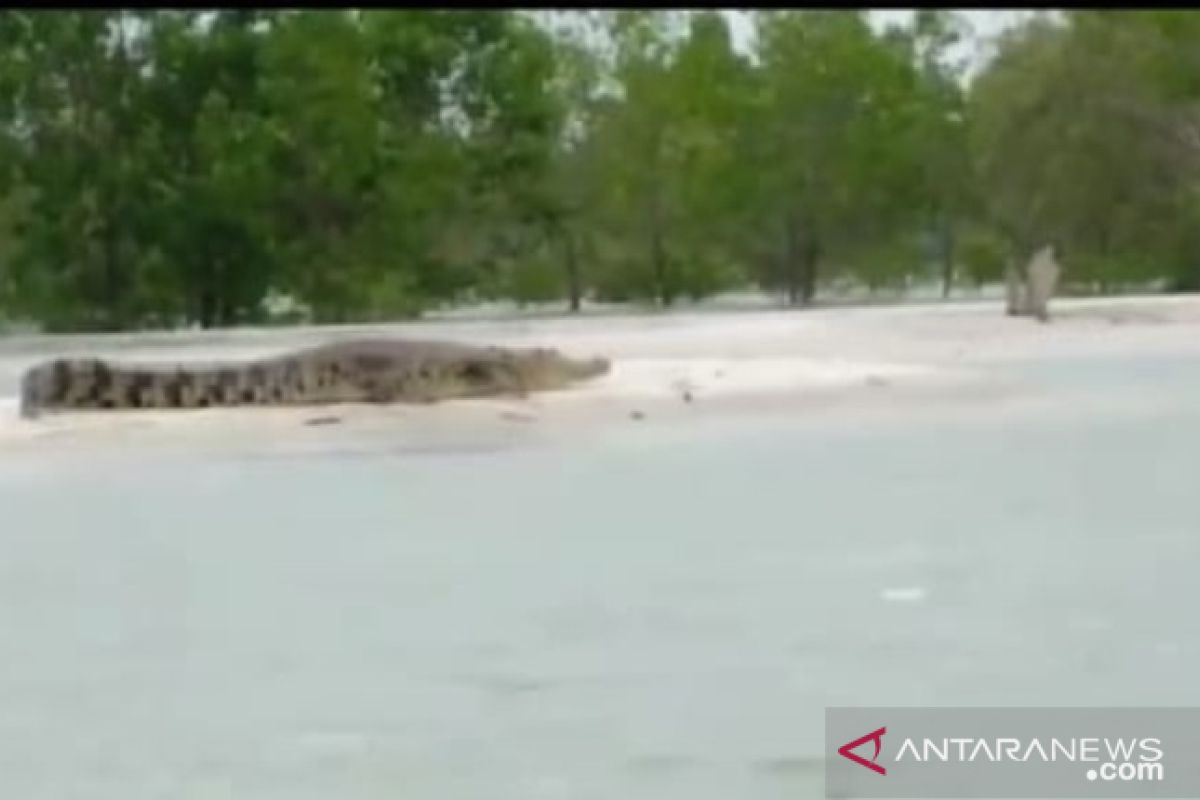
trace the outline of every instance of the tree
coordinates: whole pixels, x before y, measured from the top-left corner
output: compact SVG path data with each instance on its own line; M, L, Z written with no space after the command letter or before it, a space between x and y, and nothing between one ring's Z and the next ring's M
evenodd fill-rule
M758 206L773 223L779 245L772 270L762 277L768 286L783 284L790 303L810 302L816 291L820 264L827 257L869 246L893 235L907 213L903 187L913 185L915 165L912 148L896 148L912 124L916 76L907 50L873 34L861 12L840 11L775 11L758 13L758 25L762 62L755 171L761 192Z
M87 328L116 329L135 321L144 302L141 292L145 265L137 240L143 208L139 199L140 155L145 139L139 132L140 73L147 59L141 40L128 30L140 15L116 11L59 12L47 15L9 10L0 19L0 35L5 52L0 65L6 150L17 157L6 183L28 191L29 212L11 265L14 293L20 309L46 320L51 327L77 324Z
M600 171L604 179L599 223L606 229L610 253L602 280L607 296L653 297L660 305L670 306L682 293L699 298L728 283L739 188L748 180L740 175L736 143L749 82L748 68L734 52L723 16L707 12L684 17L656 12L621 12L613 18L612 35L616 45L615 72L621 94L597 112L593 135Z
M485 263L492 273L481 276L491 293L516 294L518 300L539 299L559 291L530 275L544 265L539 257L562 226L562 202L555 194L552 179L567 113L566 100L556 89L558 51L551 35L522 16L510 15L491 46L476 54L471 62L476 79L467 113L471 121L468 139L474 217ZM524 290L538 284L531 293Z
M949 62L948 52L961 42L966 32L966 23L951 12L933 9L920 9L916 12L911 43L918 66L919 86L915 119L910 131L921 167L917 185L920 195L919 206L928 219L927 226L933 237L940 266L943 298L949 295L954 282L955 253L959 229L976 211L978 202L970 157L964 93L962 89L962 65Z
M304 11L290 13L276 21L262 51L261 95L267 122L273 176L272 197L274 236L282 264L281 285L308 304L319 321L346 321L353 309L364 304L363 292L374 277L366 224L375 211L381 168L377 97L371 50L355 16L345 11Z
M262 43L266 33L253 13L222 11L203 19L192 13L157 15L146 33L154 55L143 111L147 139L145 185L149 202L147 244L164 271L155 285L166 292L159 304L206 328L257 319L266 293L277 280L277 264L271 246L270 210L275 177L272 173L270 131L262 98Z
M574 313L580 310L587 284L583 266L585 250L591 242L590 230L603 180L597 168L596 139L592 134L597 123L597 112L601 106L598 96L602 68L596 55L576 38L560 38L557 43L558 52L555 91L563 110L562 127L552 154L553 162L547 178L546 191L551 211L547 219L549 241L559 245L569 311Z
M1136 65L1143 36L1119 30L1126 17L1086 12L1071 15L1063 22L1037 20L1007 36L995 61L977 81L971 99L974 147L992 221L1009 239L1014 266L1024 265L1033 250L1051 240L1066 250L1067 276L1077 284L1096 284L1102 290L1163 275L1179 237L1169 231L1194 202L1172 149L1146 128L1156 102L1154 84L1126 66L1118 54L1128 53Z
M669 176L673 170L666 160L665 144L672 111L668 76L671 45L668 36L669 16L666 12L624 11L612 15L609 34L616 44L615 75L621 93L620 101L607 103L599 116L595 135L600 151L600 168L605 177L602 215L599 221L618 255L603 277L604 293L615 298L628 294L653 297L663 305L673 303L675 291L667 242L670 236L671 218Z

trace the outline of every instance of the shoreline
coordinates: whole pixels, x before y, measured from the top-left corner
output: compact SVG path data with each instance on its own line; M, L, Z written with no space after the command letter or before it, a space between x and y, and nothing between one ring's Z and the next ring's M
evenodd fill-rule
M556 347L573 356L603 355L614 361L611 373L566 390L519 398L458 400L427 407L345 405L316 407L65 413L30 421L17 417L15 388L25 367L49 356L42 346L0 357L0 445L12 457L39 450L140 452L148 445L214 448L274 448L306 443L316 447L368 440L412 440L432 449L464 442L566 440L583 430L644 429L662 423L689 425L739 417L813 421L889 417L927 410L979 409L984 414L1009 401L1039 400L1039 387L1014 378L1009 367L1076 358L1200 355L1200 295L1055 301L1050 323L1006 316L995 302L758 312L709 312L493 322L435 322L332 329L304 328L261 333L225 332L225 345L183 340L175 347L163 347L154 333L141 348L98 337L59 352L89 353L127 360L183 361L248 357L367 333Z

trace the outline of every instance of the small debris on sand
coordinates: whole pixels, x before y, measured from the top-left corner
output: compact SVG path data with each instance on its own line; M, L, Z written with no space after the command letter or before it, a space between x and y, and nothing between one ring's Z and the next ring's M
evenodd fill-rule
M866 378L866 384L872 387L885 387L890 385L890 381L885 378L879 376L871 375Z
M693 398L692 391L694 387L692 383L685 379L673 381L672 388L679 392L682 400L686 403L692 402Z
M639 410L634 410L630 412L630 418L634 420L641 420L645 418L645 414Z
M342 418L335 416L322 416L306 419L304 425L311 426L319 426L339 424L342 422Z
M536 417L532 415L517 412L505 411L500 414L501 418L508 421L519 422L523 422L527 423L536 421Z

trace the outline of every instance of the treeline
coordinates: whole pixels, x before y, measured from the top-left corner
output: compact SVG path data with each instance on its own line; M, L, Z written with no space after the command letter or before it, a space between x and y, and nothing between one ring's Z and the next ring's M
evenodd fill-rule
M1048 240L1060 244L1069 289L1104 292L1155 282L1176 289L1200 287L1200 16L1179 11L1079 11L1037 18L1005 36L988 67L968 84L947 56L964 31L952 12L922 10L909 28L875 31L859 11L755 11L755 51L739 54L721 13L669 11L558 12L386 10L52 11L0 11L0 316L34 321L56 331L262 322L287 298L318 323L396 318L448 303L501 299L579 307L584 300L671 303L755 285L801 305L826 287L847 283L876 289L936 280L946 287L992 281Z

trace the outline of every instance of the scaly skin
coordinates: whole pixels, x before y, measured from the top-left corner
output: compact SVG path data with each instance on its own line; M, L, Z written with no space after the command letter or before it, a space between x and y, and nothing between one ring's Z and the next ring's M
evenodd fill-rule
M21 414L29 419L47 410L156 409L249 405L276 406L339 403L429 403L456 398L481 397L554 390L607 373L610 367L608 359L571 359L552 349L476 346L440 341L365 339L317 346L270 358L247 362L167 367L117 363L94 359L55 359L29 369L22 381Z

